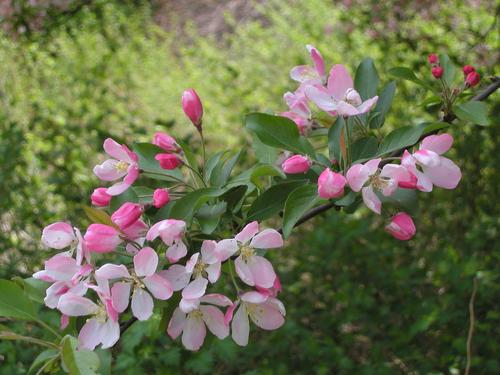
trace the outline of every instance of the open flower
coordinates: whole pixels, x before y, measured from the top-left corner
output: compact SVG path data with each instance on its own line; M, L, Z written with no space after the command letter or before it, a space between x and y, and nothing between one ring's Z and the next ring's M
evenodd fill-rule
M185 348L189 350L196 351L202 346L206 335L206 327L208 327L209 331L220 339L226 338L229 334L229 325L225 320L224 314L216 306L224 307L231 306L232 302L225 296L218 294L208 294L195 301L195 303L188 309L176 308L170 321L168 327L167 332L172 339L176 339L182 332L182 342Z
M319 51L313 46L308 44L306 47L311 57L313 63L313 67L306 65L297 66L293 68L290 72L290 77L294 80L300 82L312 82L322 84L326 81L325 66L324 61Z
M249 318L259 327L266 330L274 330L280 328L285 322L284 317L286 313L283 304L277 299L268 294L255 291L251 291L245 293L240 296L240 301L235 304L226 314L226 322L232 319L232 338L239 346L245 346L248 344L249 332ZM233 310L239 305L233 318Z
M62 249L71 245L76 239L75 234L71 225L63 222L57 222L46 226L43 230L41 240L47 246L54 249Z
M306 95L312 101L321 109L329 113L336 114L340 116L354 116L363 114L371 110L378 100L378 95L363 102L359 94L354 88L353 80L343 65L337 64L332 67L328 80L327 87L320 85L309 85L306 89Z
M283 246L283 240L281 234L273 229L265 229L259 232L259 224L255 221L245 226L241 232L233 239L226 239L218 242L215 251L220 260L224 261L236 253L240 254L235 260L235 265L236 271L241 280L248 285L264 288L271 288L275 281L276 275L272 265L267 259L257 254L255 249L268 249L279 248Z
M96 272L96 278L107 280L121 279L114 283L111 289L111 294L112 306L117 312L122 313L128 306L130 297L131 289L133 289L131 303L132 313L138 320L146 320L150 318L153 313L154 303L151 294L156 298L160 300L166 300L170 298L173 292L172 288L167 280L155 272L158 265L158 256L152 248L146 247L139 251L133 258L134 269L131 275L124 265L106 264L99 268Z
M107 154L113 158L108 159L103 163L94 167L94 174L100 179L104 181L114 181L123 178L123 181L116 183L107 189L106 193L112 196L119 195L128 189L135 181L139 177L138 157L134 152L130 151L126 145L121 145L112 139L108 137L104 142L104 149Z
M302 84L294 93L290 92L285 93L283 97L289 108L289 111L283 112L280 115L288 118L295 122L297 126L299 131L302 135L306 134L311 127L312 126L311 111L309 107L309 101L305 94L305 88L308 84Z
M187 255L187 248L182 239L184 233L186 228L186 224L184 221L172 219L167 219L154 224L147 233L146 238L148 241L152 241L159 236L168 247L166 254L168 260L173 263Z

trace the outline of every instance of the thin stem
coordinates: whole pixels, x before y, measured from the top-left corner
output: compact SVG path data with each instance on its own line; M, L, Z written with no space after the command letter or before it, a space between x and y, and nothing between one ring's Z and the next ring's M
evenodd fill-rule
M144 173L149 174L157 175L159 176L166 177L170 179L174 180L194 190L195 188L191 185L180 179L171 175L168 175L161 173L149 171L144 171Z
M58 338L60 339L62 336L55 330L50 326L44 322L40 320L35 320L36 322L49 331L53 334Z
M472 340L474 332L475 319L474 308L475 299L477 291L477 280L474 276L473 281L473 287L472 292L469 303L469 312L470 318L468 334L467 341L467 358L466 367L464 375L469 375L471 366L472 358Z
M205 182L202 174L201 174L187 163L184 163L184 165L200 178L200 179L203 183L205 187L207 186Z
M229 264L230 275L234 286L238 294L240 291L240 289L238 285L237 284L235 277L233 268L233 264L232 264L231 260L228 260Z
M310 160L315 164L317 164L326 168L330 168L331 167L323 163L316 160Z
M345 117L344 120L345 124L346 140L346 148L347 160L347 164L345 168L343 169L347 170L349 167L352 161L351 158L351 137L348 120L348 117Z
M200 130L199 132L201 140L202 146L203 164L202 166L203 176L205 176L205 171L206 157L205 140L203 134L204 133ZM204 178L201 179L204 181Z
M56 360L59 358L59 355L57 355L51 358L39 369L35 375L39 375L43 373L46 368L50 365Z

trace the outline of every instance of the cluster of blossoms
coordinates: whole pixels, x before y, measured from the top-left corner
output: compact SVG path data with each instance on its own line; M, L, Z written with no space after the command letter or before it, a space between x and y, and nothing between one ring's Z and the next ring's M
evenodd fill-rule
M476 86L479 83L481 78L480 75L472 65L465 65L462 69L464 76L464 88ZM440 64L438 56L435 54L430 54L428 57L428 61L432 66L431 72L433 77L437 79L441 79L443 77L444 71L443 67Z
M346 184L353 192L361 192L363 201L368 208L377 214L382 214L382 202L379 195L390 197L398 189L417 189L423 192L431 192L434 186L454 190L461 178L460 169L448 158L441 156L451 148L454 139L448 134L429 136L423 139L417 151L413 152L406 150L401 158L390 158L400 160L400 164L390 163L380 157L366 162L353 164L345 171L338 170L336 161L332 161L332 165L325 168L318 178L318 195L325 199L339 198L345 195ZM334 65L326 78L325 64L320 52L310 44L307 47L314 66L297 66L290 71L291 78L301 83L295 92L288 92L283 96L290 110L280 114L295 122L300 132L304 134L313 128L311 104L315 104L320 110L331 116L342 116L346 121L349 117L362 115L368 112L376 105L378 97L367 98L364 102L354 87L353 79L343 65ZM386 227L387 231L399 240L407 240L413 237L416 231L412 218L405 212L400 212L391 217ZM296 154L287 158L281 164L283 171L289 174L307 173L315 161L305 155ZM433 63L438 64L437 56L431 54ZM478 82L473 82L468 83L472 86ZM473 76L466 75L472 80Z

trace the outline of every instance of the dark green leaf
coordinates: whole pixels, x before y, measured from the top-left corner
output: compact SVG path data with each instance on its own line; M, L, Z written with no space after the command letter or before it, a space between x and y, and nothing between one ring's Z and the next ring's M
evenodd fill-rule
M328 145L330 158L336 160L340 163L342 158L341 139L342 131L345 124L344 119L340 116L338 116L335 122L329 130L328 137Z
M259 165L254 168L250 176L250 181L260 188L262 188L259 182L259 178L264 177L273 177L278 176L284 179L286 178L285 173L279 168L273 165Z
M65 336L62 341L62 348L61 352L63 364L71 375L97 375L97 369L99 368L100 364L99 358L97 354L89 350L83 349L77 349L78 341L73 337L69 336Z
M212 173L216 167L219 163L221 159L228 151L222 151L217 153L210 156L207 161L205 165L205 182L208 183L212 174Z
M113 196L113 198L111 199L109 207L112 212L116 211L119 208L125 203L128 202L137 203L139 202L139 198L137 193L135 189L131 188L130 188L121 194L117 196ZM100 211L103 212L105 211Z
M201 229L204 234L211 234L215 229L220 221L220 217L226 212L227 202L220 202L215 204L211 205L206 204L200 207L197 212L196 217L200 225Z
M352 145L352 157L353 163L357 162L361 162L367 159L371 158L377 154L378 147L378 143L375 137L370 136L368 137L361 138L355 141Z
M28 371L27 375L31 375L32 374L37 370L39 369L48 361L58 357L59 356L59 352L57 350L53 349L48 349L43 351L35 358Z
M357 194L351 191L346 195L335 201L335 203L337 206L341 206L343 207L351 205L356 199Z
M223 194L224 190L216 188L203 188L198 190L191 192L187 194L181 198L175 201L175 205L173 207L170 212L170 217L176 219L187 221L189 222L198 208L205 203L211 198L217 197Z
M220 186L224 185L227 181L229 177L241 154L241 150L233 155L226 159L222 160L218 163L216 167L211 174L210 178L210 182L212 186Z
M298 220L320 200L317 191L317 184L309 184L297 188L289 194L284 207L283 223L282 228L284 237L288 238Z
M488 107L486 103L474 100L461 104L457 104L453 106L453 110L456 116L461 120L471 122L475 124L485 126L490 125L490 121L488 117Z
M385 121L385 117L391 107L394 96L395 95L396 85L394 81L393 81L386 85L379 96L379 98L375 107L373 111L380 114L375 117L370 120L370 128L376 129L382 127Z
M453 83L456 73L456 67L451 61L448 55L444 54L443 54L439 56L439 62L444 71L443 75L443 79L449 87L452 87Z
M233 212L236 212L240 210L242 202L248 189L248 185L241 185L232 188L221 197L227 204L227 209Z
M413 189L408 189L398 188L392 195L387 197L383 195L377 191L377 195L378 195L381 201L383 206L393 206L397 208L413 214L418 210L418 200L417 191Z
M377 88L379 83L379 77L373 61L371 58L365 58L358 67L355 75L355 79L354 84L355 88L358 92L363 100L366 100L375 96L377 92Z
M385 137L379 147L377 155L379 156L384 155L389 153L406 147L411 146L418 142L419 139L422 134L426 124L421 124L414 126L407 126L395 129L395 130Z
M38 303L43 304L46 293L46 289L50 286L50 284L41 280L36 279L32 277L24 279L20 277L16 276L11 279L14 281L20 286L24 289L24 291L29 298L33 301Z
M428 89L433 89L426 82L418 78L412 70L408 68L404 67L396 67L389 70L389 74L393 76L394 77L402 79L411 81L415 83Z
M277 159L279 151L275 148L267 145L262 142L258 137L253 137L252 147L255 153L256 158L260 163L269 164L273 163Z
M439 122L436 122L432 123L425 123L425 127L423 132L422 135L424 135L432 133L436 131L448 128L450 125L449 123Z
M20 287L14 282L0 279L0 316L4 317L21 319L26 320L37 320L35 306L21 287Z

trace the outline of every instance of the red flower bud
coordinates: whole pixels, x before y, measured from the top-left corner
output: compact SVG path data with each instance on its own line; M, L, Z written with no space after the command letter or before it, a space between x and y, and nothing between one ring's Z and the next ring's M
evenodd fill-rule
M472 72L468 74L467 75L465 80L467 85L468 85L471 87L476 86L480 81L480 74L475 71Z
M440 66L434 66L431 71L434 78L438 79L442 77L444 71L442 67Z
M156 189L153 194L153 206L156 208L160 208L167 204L170 200L170 198L169 193L167 189Z
M432 54L428 55L428 62L431 64L437 64L439 61L438 56L435 54Z
M181 103L182 101L182 107L184 112L198 130L201 131L201 127L203 114L203 108L202 103L199 97L194 89L188 89L183 92Z
M112 198L112 196L106 193L107 189L108 188L101 187L95 189L92 194L91 197L92 204L98 207L103 207L108 206Z
M466 77L469 73L475 72L475 68L473 66L469 65L465 65L463 68L463 72Z
M175 154L158 154L154 157L159 163L161 168L168 170L172 170L178 167L181 163L181 161L179 157Z

